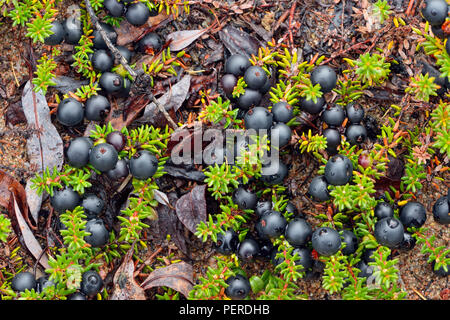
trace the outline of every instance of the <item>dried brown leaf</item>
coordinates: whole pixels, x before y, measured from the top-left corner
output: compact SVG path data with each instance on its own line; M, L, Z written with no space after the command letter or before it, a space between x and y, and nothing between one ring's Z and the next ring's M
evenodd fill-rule
M185 262L179 262L168 266L163 268L159 268L152 272L140 286L145 290L147 290L154 287L158 287L162 286L169 287L181 293L187 298L189 294L193 287L193 267L189 264Z
M172 33L167 36L167 40L171 40L170 44L169 45L171 51L178 51L182 50L188 46L208 31L208 29L200 29L198 30L188 30L176 31Z
M121 23L119 28L116 28L117 35L117 45L125 46L131 43L136 41L143 36L146 31L150 28L156 28L162 23L170 21L173 17L166 14L164 10L156 16L150 17L145 25L137 27L132 25L127 21L125 20Z
M189 74L186 74L180 81L171 87L171 89L158 99L158 102L168 111L172 109L176 112L181 106L186 99L189 92L191 77ZM155 104L152 102L146 106L143 116L137 119L138 122L146 122L150 124L154 124L160 126L164 121L164 117Z
M26 247L35 258L38 259L42 267L46 269L50 268L48 261L47 255L44 253L42 248L29 227L25 220L17 202L14 194L12 194L12 200L11 204L9 208L10 212L14 212L18 227L23 238Z
M196 232L197 225L202 221L206 221L206 200L205 195L206 185L202 185L198 186L195 186L189 193L182 196L177 202L175 207L177 215L180 220L192 233Z
M28 81L24 88L22 95L22 104L25 116L29 127L37 129L33 133L27 140L27 153L32 167L36 168L37 173L41 173L46 168L54 169L53 167L61 168L64 160L63 147L63 142L57 130L51 120L50 110L44 95L38 92L34 92L30 81ZM28 204L30 208L30 213L36 222L42 201L42 197L37 194L35 190L31 189L31 177L27 182L25 190L26 190Z
M247 33L231 26L225 26L219 33L220 38L228 50L233 54L243 54L249 57L252 55L256 55L259 47L258 41Z
M141 288L134 279L134 273L135 269L134 264L132 258L134 251L134 244L129 250L126 255L121 265L117 270L114 276L113 282L114 284L114 291L110 299L113 300L146 300L144 289Z
M15 179L7 173L1 170L0 171L0 205L7 209L11 202L12 198L11 198L13 194L17 200L20 209L26 217L28 214L28 208L26 200L26 195L25 190L21 184Z

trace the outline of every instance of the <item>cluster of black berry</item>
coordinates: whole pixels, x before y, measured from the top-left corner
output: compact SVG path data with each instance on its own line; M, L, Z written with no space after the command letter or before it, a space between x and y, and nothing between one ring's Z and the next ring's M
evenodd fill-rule
M94 30L92 37L94 52L89 55L94 69L101 73L98 83L101 89L99 93L86 100L84 104L73 98L69 97L60 102L56 115L59 122L66 126L75 126L81 124L84 118L91 121L103 121L110 111L111 106L107 96L112 95L116 97L125 97L129 95L132 83L128 77L123 77L111 70L118 63L103 38L99 30ZM162 48L162 40L157 34L152 32L148 33L135 44L133 51L124 46L116 45L118 36L114 28L107 23L99 22L107 37L124 58L126 62L130 63L134 53L156 53ZM103 3L111 16L117 17L124 15L132 25L141 25L145 23L152 13L145 4L141 2L127 4L132 1L123 1L110 0ZM80 21L72 17L61 22L53 21L51 30L53 34L45 39L45 43L49 45L57 45L63 42L77 46L83 33Z
M442 40L448 39L447 40L445 45L446 51L450 56L450 40L448 42L449 34L444 31L445 27L445 23L447 20L448 14L450 11L449 6L445 0L428 0L425 2L425 6L422 10L422 14L426 21L431 25L431 29L434 36ZM450 87L450 83L447 77L441 77L441 72L432 66L424 65L422 72L424 76L427 72L431 76L435 78L433 81L441 87L436 91L438 95L443 96L447 91Z
M89 164L95 169L105 174L112 181L117 181L129 175L137 179L144 180L151 178L156 172L158 168L158 159L150 152L146 150L140 150L129 160L125 157L119 160L119 152L122 151L127 144L127 138L119 131L113 131L106 136L105 141L94 145L93 141L88 137L77 137L71 140L65 150L66 162L73 167L78 168L82 168ZM96 195L87 193L82 199L78 193L68 186L66 188L58 190L50 197L51 204L56 212L61 213L74 209L78 206L82 206L87 216L88 221L86 225L86 231L91 233L85 237L85 241L94 247L99 247L105 245L109 239L109 234L100 216L104 207L104 201Z
M282 262L275 258L278 251L273 246L271 241L282 235L295 249L300 258L296 263L301 264L306 272L312 272L314 261L311 248L321 255L331 256L341 248L341 242L346 242L345 253L350 254L356 251L357 245L356 235L346 229L342 234L332 228L322 227L313 231L312 227L292 203L288 202L285 211L293 216L289 223L284 214L273 209L272 201L258 201L256 194L240 186L233 194L233 200L241 210L253 210L258 218L255 227L257 237L248 236L240 243L236 231L230 230L218 237L218 251L224 254L236 253L243 262L256 258L268 258L276 265ZM227 97L241 109L246 111L244 118L245 129L266 130L278 138L280 148L287 145L291 139L291 130L287 123L294 117L294 110L289 104L283 101L274 104L271 109L259 106L263 95L269 91L271 86L271 79L261 67L251 65L246 57L239 55L232 55L225 63L225 74L222 78L222 86ZM348 183L352 176L353 167L348 157L337 155L328 162L326 170L327 181L321 177L312 181L313 188L310 188L317 197L324 201L329 199L328 183L339 185ZM345 113L341 106L325 109L325 99L321 97L315 102L303 98L299 104L301 109L312 114L322 113L322 118L329 127L328 132L335 133L338 139L331 138L331 133L327 137L329 148L336 150L341 141L340 134L336 128L342 124L345 118ZM311 74L312 85L320 84L322 93L328 93L336 86L337 76L333 69L327 66L320 66L315 68ZM241 299L247 295L250 289L248 279L240 275L229 279L229 285L226 292L229 297ZM289 172L287 166L279 160L276 174L265 176L263 167L261 180L269 184L280 184ZM350 105L348 109L352 125L358 126L364 114L363 110ZM247 86L243 94L236 99L232 96L240 77L242 76ZM356 134L355 128L350 127L348 136L358 144L365 139L366 132ZM319 185L318 180L324 183Z
M55 286L55 283L53 281L49 280L48 276L43 276L37 279L35 277L33 273L29 272L21 272L16 274L13 278L11 282L11 287L14 291L19 292L23 292L26 290L30 290L34 289L38 294L47 287ZM88 270L83 273L81 278L80 291L74 293L67 298L70 300L87 300L87 298L95 295L100 292L104 285L104 283L100 275L96 271L92 270Z

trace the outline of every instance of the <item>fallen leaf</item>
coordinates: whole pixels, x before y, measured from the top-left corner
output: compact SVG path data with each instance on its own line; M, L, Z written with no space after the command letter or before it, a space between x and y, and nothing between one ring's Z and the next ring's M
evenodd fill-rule
M188 249L184 235L184 229L183 225L179 220L175 212L174 207L176 202L178 198L175 192L168 193L168 198L170 206L164 205L159 205L156 209L158 213L158 220L157 220L159 231L159 236L160 240L165 240L168 234L171 238L179 249L185 254L189 256Z
M185 179L199 182L203 182L206 177L204 173L200 171L194 170L188 170L184 169L184 168L166 165L164 167L164 172L172 177Z
M243 15L242 20L246 22L250 28L251 28L266 42L270 42L272 38L273 34L274 33L270 30L272 29L267 30L263 27L260 25L254 24L251 19L252 18L244 16Z
M172 86L170 90L165 93L164 95L157 99L160 104L168 111L172 109L176 112L180 108L187 97L189 91L191 78L190 74L186 74L179 82ZM146 106L143 116L137 119L138 122L150 122L150 124L154 124L161 125L161 119L165 117L160 113L156 105L152 102ZM158 114L161 118L159 119Z
M14 213L15 218L16 218L19 229L26 247L37 260L39 259L39 263L42 267L46 269L50 268L50 265L48 263L48 259L46 253L43 253L43 250L38 241L37 241L25 220L17 202L14 193L12 193L12 201L9 207L9 211Z
M185 48L209 30L207 29L200 29L198 30L188 30L176 31L168 35L167 38L168 42L170 39L171 41L169 45L171 51L179 51Z
M205 195L206 185L202 185L198 186L195 186L189 193L182 196L177 202L175 207L177 215L180 220L192 233L196 233L197 225L202 221L206 221L206 200Z
M134 279L134 273L135 269L133 259L132 261L132 256L134 252L134 243L126 254L122 263L115 273L113 281L114 285L114 290L110 300L146 300L144 289L141 288Z
M63 148L63 142L58 132L52 123L50 115L50 110L44 95L38 92L33 91L30 80L28 81L24 88L22 95L22 104L25 116L29 127L37 129L33 133L27 140L27 152L32 168L35 168L36 173L40 173L47 167L51 169L56 166L59 170L62 167L64 159ZM26 187L27 201L30 208L30 212L35 221L37 221L38 213L44 196L37 195L36 191L31 189L31 178L27 180Z
M117 45L125 46L131 43L136 41L147 32L149 28L155 29L163 23L171 21L173 19L171 15L167 15L163 10L162 12L155 16L149 18L146 23L142 26L137 27L132 25L126 20L122 21L119 28L115 29L117 33Z
M258 42L255 38L244 32L231 26L227 26L219 32L219 36L221 40L231 54L241 54L251 57L251 55L256 55L258 50L260 46Z
M52 79L52 81L56 84L53 87L60 92L64 94L68 94L70 92L76 92L77 89L84 85L90 84L88 80L77 80L73 78L65 76L58 76Z
M140 95L138 96L134 96L130 99L128 99L125 108L116 103L111 103L111 110L104 122L110 122L114 129L119 130L130 125L136 118L139 114L148 104L151 100L145 95Z
M0 205L7 209L10 204L12 199L11 198L13 194L18 202L20 210L24 213L25 217L28 216L28 208L26 200L26 195L25 190L21 184L13 177L4 171L0 170Z
M155 200L156 200L161 204L166 205L170 205L169 199L168 199L167 195L163 192L162 192L157 189L155 189L154 192L154 196Z
M144 290L147 290L154 287L158 287L162 286L169 287L181 293L186 297L188 297L189 293L193 288L193 269L191 265L185 262L179 262L162 268L158 268L151 273L141 285Z

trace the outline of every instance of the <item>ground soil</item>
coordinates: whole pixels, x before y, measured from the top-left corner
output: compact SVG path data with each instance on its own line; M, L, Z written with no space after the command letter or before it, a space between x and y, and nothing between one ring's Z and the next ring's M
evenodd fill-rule
M390 1L396 16L406 20L406 26L394 27L391 19L381 26L371 23L368 7L369 1L309 0L299 0L296 5L291 26L298 22L299 26L293 33L293 42L303 53L305 59L309 59L317 53L330 59L329 64L338 71L346 68L343 58L357 58L359 54L378 48L385 51L390 44L392 57L401 62L398 72L394 72L383 88L370 90L361 100L368 114L372 116L380 123L385 119L386 112L391 104L400 104L409 78L421 71L420 61L434 62L421 51L415 52L418 37L411 31L410 25L423 30L424 21L419 12L417 0L407 16L408 1ZM22 183L34 173L28 162L26 139L30 130L20 112L20 99L24 83L29 80L29 67L25 60L30 43L23 28L17 27L11 28L9 21L4 18L0 30L0 168ZM204 1L204 5L192 4L188 19L177 19L158 31L162 37L176 30L198 29L208 26L215 19L206 8L212 8L220 21L243 30L263 42L273 28L277 26L273 36L278 41L290 28L289 15L293 1L266 1L260 6L242 6L243 9L227 9L232 1ZM415 247L412 251L398 255L400 274L400 286L408 293L406 300L429 299L449 299L448 277L443 278L434 275L427 261L428 255L420 253L420 247ZM320 210L305 196L310 179L315 175L318 165L315 160L296 152L286 157L291 159L290 173L284 184L291 192L295 205L309 216L310 221L316 221L312 215ZM448 174L443 174L443 181L436 181L436 186L429 181L424 181L424 188L416 194L417 199L425 205L429 216L426 223L430 235L436 235L439 244L448 246L450 236L449 229L435 223L431 216L433 203L448 190L450 180ZM187 231L186 236L196 277L204 274L208 265L214 264L211 242L202 243ZM192 59L191 70L203 70L202 61L214 53L211 48L220 41L217 34L203 36L187 49ZM161 247L156 244L141 252L142 259L151 258L152 265L164 265L165 259L187 258L172 241L169 246L164 246L156 257L152 254ZM433 104L412 102L402 124L407 128L422 127L426 120L425 111L432 110ZM330 295L322 288L320 279L299 280L300 291L312 299L338 299L336 295ZM3 258L0 266L12 270L18 267L33 268L35 261L22 247L19 251L22 261L6 262ZM198 93L194 92L176 115L178 122L187 121L188 112L199 112L192 106ZM165 193L178 187L179 195L188 190L193 183L180 179L165 182ZM14 234L9 237L8 245L0 249L0 255L7 257L13 249L20 245L19 239ZM197 76L210 76L212 72L222 72L223 55ZM353 6L353 12L343 14L344 20L340 19L334 9L343 4ZM258 263L244 267L250 275L260 273L266 265ZM218 88L218 77L208 85L213 88ZM39 55L40 45L33 45L35 57ZM52 107L54 91L49 91L48 99ZM60 8L66 8L72 1L61 1ZM368 39L372 40L359 48L354 45ZM143 272L137 278L138 282L147 275ZM295 131L300 135L303 129L299 127ZM44 213L41 223L45 225L46 217ZM151 291L148 296L153 297L157 290ZM60 132L66 140L70 135ZM252 3L252 1L235 1L239 3ZM43 212L50 208L44 203ZM151 237L152 229L147 231ZM42 234L37 238L45 238Z

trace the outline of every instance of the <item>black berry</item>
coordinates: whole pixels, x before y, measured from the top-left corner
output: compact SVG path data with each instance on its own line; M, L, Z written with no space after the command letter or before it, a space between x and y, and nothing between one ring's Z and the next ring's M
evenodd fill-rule
M374 209L374 213L375 217L379 220L384 219L382 218L393 217L394 215L394 211L392 207L388 203L384 202L381 202L377 204Z
M442 40L446 38L445 32L442 30L441 25L434 25L436 26L432 26L431 29L434 36Z
M249 88L253 89L258 90L266 83L267 79L267 75L265 71L260 67L258 66L250 66L245 72L244 76L244 80Z
M105 204L103 200L94 194L89 194L85 195L82 201L81 205L84 209L85 214L86 214L88 219L90 219L98 217L100 213L101 213L103 209Z
M90 150L93 145L93 143L91 139L87 137L77 137L70 141L69 145L65 151L67 162L70 166L77 168L81 168L87 165L89 161L89 154Z
M345 118L345 114L344 110L341 106L337 105L334 105L324 110L321 116L321 118L328 126L333 127L340 127L343 122Z
M260 130L263 129L269 130L272 125L273 120L273 116L271 112L267 108L261 107L255 107L249 110L246 114L244 118L245 128L248 129Z
M232 95L233 90L237 83L237 77L232 74L225 74L221 79L221 81L222 87L225 93L228 97L231 97Z
M94 95L87 100L85 106L85 115L87 120L94 121L102 121L106 118L110 111L111 107L109 100L105 96L101 95Z
M243 76L245 72L251 65L250 61L249 60L246 56L238 54L235 54L230 56L225 63L224 69L225 73L232 74L233 74L237 77Z
M100 72L105 72L110 71L113 66L114 62L112 57L111 56L106 50L100 49L101 50L96 50L92 56L91 61L94 68Z
M374 235L378 243L389 248L394 248L401 244L404 238L404 227L402 223L399 219L393 218L384 218L375 223Z
M271 210L272 210L272 202L270 201L258 201L254 210L258 217L261 217Z
M80 287L81 292L87 296L93 296L100 292L103 286L103 281L99 274L96 271L92 270L88 270L82 274L81 289Z
M84 115L84 111L83 104L73 98L66 98L59 103L57 110L56 117L58 121L62 124L66 126L75 126L79 124L83 121Z
M286 145L290 142L292 134L292 131L289 126L284 123L281 122L276 124L271 128L271 138L272 136L271 143L274 147L274 143L277 139L278 141L278 147L282 147ZM274 138L277 137L276 139Z
M241 260L246 261L250 260L257 256L259 252L260 248L258 243L253 239L249 238L245 239L239 244L238 249L238 256Z
M234 191L233 196L233 202L237 204L239 208L243 210L252 209L252 210L256 207L257 199L256 195L252 192L243 188L244 187L239 187Z
M122 77L115 73L110 72L106 72L101 75L101 76L99 80L99 83L102 88L108 93L115 93L119 92L122 88L124 82Z
M150 16L150 11L146 4L145 4L141 2L137 2L130 5L127 10L125 16L128 22L133 25L136 26L140 26L145 24Z
M295 260L295 265L302 265L303 267L303 271L307 271L311 269L313 267L314 261L311 254L311 250L308 248L294 248L294 249L291 254L293 256L298 255L299 259ZM285 260L282 257L276 258L276 254L281 252L275 248L272 252L271 257L272 262L275 266L283 262Z
M415 247L416 243L416 239L408 232L404 232L404 236L403 240L399 246L399 249L405 251L409 251L413 249Z
M228 286L225 290L225 294L230 298L234 300L242 300L247 297L251 289L250 283L248 279L245 277L239 274L235 275L237 276L232 276L227 279L226 282Z
M321 112L324 109L325 105L325 101L323 97L317 98L316 102L315 103L313 99L309 100L305 98L301 98L299 102L299 104L302 110L311 114L317 114Z
M353 173L353 166L351 161L345 155L337 154L329 159L326 164L325 169L324 176L328 183L332 185L342 185L346 184L351 180Z
M125 147L127 139L124 134L119 131L113 131L106 136L106 142L114 146L115 149L119 152Z
M341 233L341 238L343 243L345 243L345 247L340 251L345 255L349 255L355 253L358 247L358 240L356 236L353 231L347 230L343 230Z
M76 45L79 41L82 35L82 29L80 20L77 20L73 18L69 18L65 20L64 20L62 24L64 30L64 34L65 42L69 44Z
M87 300L87 299L86 295L80 292L77 292L73 293L73 294L69 296L68 300Z
M375 252L376 254L376 249L367 249L363 252L362 257L362 261L363 261L367 264L371 263L376 261L374 257L373 256Z
M60 190L55 191L54 194L50 198L50 202L54 210L59 213L63 213L67 210L71 211L80 204L81 200L79 194L70 187L65 188Z
M257 224L257 229L260 234L261 238L275 238L279 236L284 233L287 223L286 219L281 213L277 211L271 210L261 217Z
M439 268L435 270L436 261L434 259L431 264L431 266L433 273L441 277L445 277L449 275L450 275L450 265L446 265L447 267L447 271L445 271L444 266L442 266Z
M94 30L92 35L93 37L92 41L95 49L108 49L106 43L98 30ZM114 46L116 44L117 40L117 34L113 27L108 24L101 22L100 23L100 24L102 28L105 32L108 38Z
M260 88L259 87L259 92L263 95L270 91L271 88L273 83L273 77L267 77L265 84Z
M308 190L308 194L314 199L318 201L326 201L330 199L330 196L328 190L328 183L323 175L318 176L312 179Z
M341 245L341 239L339 233L335 230L328 227L321 227L316 229L312 235L312 245L313 249L317 251L321 255L326 256L330 256L336 253L340 249Z
M118 50L128 63L131 62L131 59L133 55L132 51L130 51L127 47L118 45L116 47Z
M55 283L52 281L46 276L41 276L43 277L38 278L36 282L36 292L40 293L41 292L46 288L55 286Z
M121 88L115 94L116 97L128 97L131 89L132 83L128 78L123 78L123 84Z
M323 136L325 137L327 141L327 145L326 150L329 154L333 155L337 153L337 148L341 143L341 135L339 131L337 129L333 128L328 128L323 131Z
M112 169L106 172L107 175L110 179L114 180L118 180L127 176L128 176L129 172L128 165L127 161L124 159L120 159L116 164L116 166Z
M259 245L260 249L258 253L257 258L268 259L270 259L274 247L270 239L262 239L259 241Z
M323 65L325 66L320 66L315 68L312 73L311 76L311 81L313 85L320 84L321 88L321 91L325 93L330 92L336 85L337 80L337 76L334 70L328 66Z
M13 277L11 281L11 288L15 291L19 292L23 292L26 290L31 290L36 288L36 280L34 275L30 272L20 272Z
M65 32L64 31L63 25L59 22L54 20L51 24L51 28L50 30L54 33L44 39L44 43L47 45L56 45L61 44L64 39Z
M401 222L405 228L413 227L420 228L425 222L427 218L426 214L426 210L424 206L420 203L411 201L409 202L400 209L399 217Z
M129 164L130 173L136 178L141 180L145 180L151 178L156 172L158 168L158 159L150 152L146 150L142 150L138 152L130 159Z
M91 245L93 247L99 247L103 246L108 243L109 237L109 233L107 229L105 227L102 219L95 218L88 221L85 226L85 231L91 234L87 236L84 237L85 241Z
M238 99L238 103L239 107L246 110L250 108L251 107L257 106L261 101L262 97L261 93L259 91L248 88L246 88L244 94L240 95Z
M103 4L109 15L113 17L118 17L122 16L125 10L125 7L123 3L116 0L104 0Z
M313 262L314 262L311 254L311 250L308 248L295 248L292 252L293 257L296 253L298 255L299 259L295 261L296 266L297 265L302 265L303 267L303 271L305 271L310 270L313 266Z
M293 116L293 108L288 103L284 101L277 102L279 103L274 104L271 110L271 111L273 115L273 120L276 122L280 122L287 123Z
M285 237L288 242L293 246L297 247L301 246L305 246L311 238L312 234L312 228L310 224L304 219L300 218L295 218L289 222L286 228L285 233Z
M358 273L358 277L363 277L367 278L371 276L372 275L374 270L373 266L368 265L367 263L362 260L356 264L356 267L361 271Z
M162 41L158 34L152 32L147 34L139 41L138 46L138 51L142 53L153 54L157 52L161 49L162 45Z
M363 107L355 104L353 103L351 103L347 105L346 108L347 117L350 123L354 123L355 124L359 123L363 120L365 112Z
M100 143L92 148L89 159L89 163L97 170L101 172L105 172L110 170L115 167L118 160L118 154L115 148L111 145L107 143Z
M448 6L446 1L444 0L428 0L427 2L426 0L426 5L422 10L422 14L424 18L428 21L430 25L434 26L441 25L445 20L448 14Z
M234 147L234 153L235 157L241 157L244 153L245 152L249 151L249 142L248 137L243 136L239 136L238 135L237 140L233 147Z
M433 206L433 216L434 220L440 224L441 224L445 225L450 224L450 205L447 197L443 196L436 201Z
M277 162L271 162L271 164L267 166L263 166L261 172L261 180L266 183L269 184L274 185L282 183L284 179L287 176L288 172L288 168L283 162L279 161Z
M350 124L347 128L345 132L346 137L348 141L351 145L361 144L365 141L367 136L367 132L366 128L362 125L358 124Z
M288 201L284 210L288 213L295 217L299 217L299 218L304 216L305 215L301 212L299 212L297 208L292 202Z
M237 248L239 244L239 238L237 233L232 229L228 229L225 233L226 234L219 233L217 237L216 247L216 251L217 251L222 254L229 255L236 252Z

